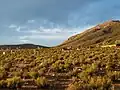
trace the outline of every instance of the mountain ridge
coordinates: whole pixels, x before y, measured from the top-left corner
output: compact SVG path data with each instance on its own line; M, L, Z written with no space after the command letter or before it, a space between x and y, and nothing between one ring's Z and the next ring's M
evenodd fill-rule
M4 45L0 45L0 49L29 49L42 48L49 48L46 46L38 45L34 44L30 44L26 43L27 44L12 44Z

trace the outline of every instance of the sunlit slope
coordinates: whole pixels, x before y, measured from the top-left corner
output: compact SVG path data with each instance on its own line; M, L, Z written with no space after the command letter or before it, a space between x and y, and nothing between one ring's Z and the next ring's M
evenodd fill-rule
M95 45L99 45L114 44L115 42L115 41L120 39L120 21L118 20L110 20L112 21L108 21L104 23L98 25L92 28L85 31L84 32L71 37L59 46L63 46L61 47L69 46L75 47L78 46L86 46Z

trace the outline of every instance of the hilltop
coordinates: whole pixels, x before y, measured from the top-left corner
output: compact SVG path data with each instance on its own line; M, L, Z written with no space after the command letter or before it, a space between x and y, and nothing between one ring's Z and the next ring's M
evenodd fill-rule
M120 33L119 35L120 31L120 21L118 20L111 20L106 22L105 22L101 24L96 25L96 26L81 33L71 37L60 45L60 46L64 47L68 46L77 47L83 46L82 47L94 45L99 45L114 44L115 42L115 41L120 39Z

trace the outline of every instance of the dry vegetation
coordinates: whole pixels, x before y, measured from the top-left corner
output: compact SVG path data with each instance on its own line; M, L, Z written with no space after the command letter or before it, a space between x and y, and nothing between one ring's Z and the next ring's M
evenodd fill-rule
M40 49L21 49L12 50L12 52L9 50L4 50L0 51L0 60L1 58L0 67L0 84L1 88L5 87L14 88L18 86L20 87L24 83L23 79L33 79L38 87L41 88L54 88L56 84L54 83L50 83L50 79L55 82L59 79L63 79L65 81L61 81L64 82L69 79L69 82L66 84L70 84L64 87L69 89L67 90L78 90L83 89L88 90L99 89L103 90L104 89L109 90L111 87L112 80L118 79L120 76L120 49L115 47L111 48L108 47L104 48L99 47L95 48L91 47L88 48L73 48L69 49L57 48L52 48L46 49L48 48ZM5 54L2 53L5 52Z

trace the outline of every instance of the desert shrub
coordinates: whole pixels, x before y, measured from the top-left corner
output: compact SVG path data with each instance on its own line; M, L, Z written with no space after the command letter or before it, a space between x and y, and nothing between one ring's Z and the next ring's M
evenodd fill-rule
M66 68L64 67L66 67L64 62L60 60L58 60L54 63L53 63L51 67L53 71L60 73L60 72L64 72Z
M5 80L0 80L0 88L5 88L7 85Z
M22 82L21 78L19 77L14 77L12 78L8 78L6 81L8 89L9 88L15 88L19 86L21 86Z
M44 67L39 70L38 71L38 72L40 76L45 74L45 72L46 68Z
M29 73L28 72L24 72L22 75L22 78L30 78Z
M0 79L2 79L6 77L7 75L7 73L3 67L1 67L0 70Z
M30 72L28 73L30 77L36 79L39 75L39 73L37 72Z
M65 63L64 66L65 69L69 69L71 64L67 63Z
M12 75L15 76L20 77L22 74L22 72L13 72Z
M37 64L33 61L33 62L30 63L30 66L33 67Z
M38 87L43 88L47 86L48 86L48 80L44 77L38 77L35 81Z
M111 80L107 77L92 77L89 81L88 87L92 90L96 89L99 90L109 90L111 87Z
M67 89L68 90L82 90L83 89L82 85L81 87L79 82L75 82L75 83L70 84Z
M5 70L9 70L12 66L12 64L10 63L6 63L4 66Z

